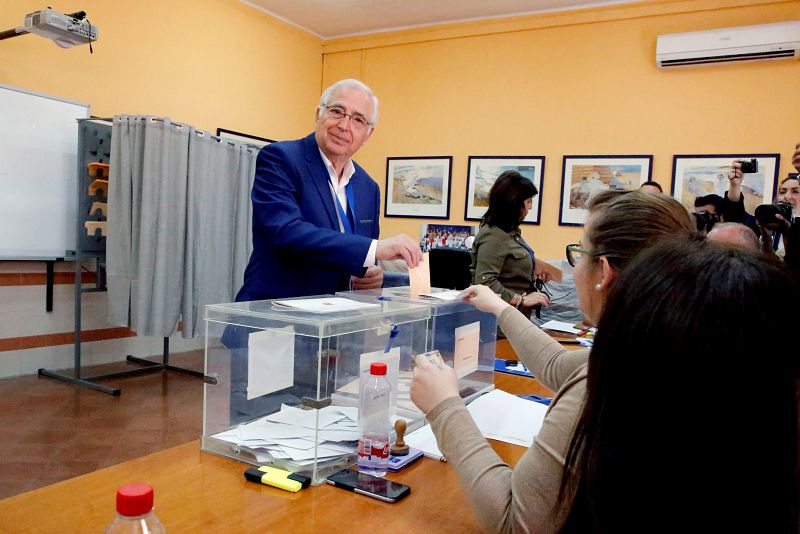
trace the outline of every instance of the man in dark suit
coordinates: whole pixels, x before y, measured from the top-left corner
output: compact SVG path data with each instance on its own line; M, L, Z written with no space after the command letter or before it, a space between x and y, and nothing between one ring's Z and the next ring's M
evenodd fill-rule
M372 134L377 120L377 100L367 86L356 80L341 80L324 91L317 109L315 132L302 139L269 144L259 152L252 194L253 210L253 251L236 301L247 301L326 294L342 290L380 288L384 274L375 261L403 258L411 267L417 266L423 257L416 241L402 235L379 241L380 192L377 185L363 169L350 159ZM294 385L279 392L250 399L247 395L249 336L260 329L229 325L222 338L223 344L231 350L231 423L244 421L278 410L283 403L295 405L304 397L316 398L317 393L318 348L314 340L305 336L294 336Z
M316 115L316 131L303 139L267 145L260 151L252 194L253 210L253 251L237 301L329 294L342 290L376 288L381 286L383 275L375 260L402 258L413 268L422 258L417 243L403 235L379 241L380 192L377 185L363 169L350 158L372 135L377 118L377 100L367 86L356 80L341 80L324 91Z

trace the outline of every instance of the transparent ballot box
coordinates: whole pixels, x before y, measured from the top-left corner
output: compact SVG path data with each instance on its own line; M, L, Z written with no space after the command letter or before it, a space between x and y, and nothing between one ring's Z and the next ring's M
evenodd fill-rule
M388 367L387 377L393 385L394 417L404 418L410 431L423 425L424 416L410 401L409 392L415 347L428 346L430 308L423 305L390 301L369 303L338 297L314 297L206 305L205 372L217 382L204 384L204 411L202 449L256 465L271 465L312 477L313 484L321 484L328 475L355 463L358 434L358 399L362 375L368 375L370 362L385 361Z
M366 302L394 302L427 306L430 310L429 335L415 339L417 343L425 343L425 346L412 346L415 353L438 351L445 363L455 369L459 377L460 395L467 403L494 388L494 364L496 352L497 324L496 317L492 314L483 312L455 297L461 291L437 288L433 288L428 295L412 296L408 285L370 290L360 290L336 293L337 295Z

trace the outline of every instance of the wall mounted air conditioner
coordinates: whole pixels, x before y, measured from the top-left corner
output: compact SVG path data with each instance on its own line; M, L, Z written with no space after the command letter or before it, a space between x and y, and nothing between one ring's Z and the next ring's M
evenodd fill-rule
M777 23L662 35L657 37L656 58L657 66L662 69L679 66L748 61L768 59L797 58L800 54L800 21L790 21Z

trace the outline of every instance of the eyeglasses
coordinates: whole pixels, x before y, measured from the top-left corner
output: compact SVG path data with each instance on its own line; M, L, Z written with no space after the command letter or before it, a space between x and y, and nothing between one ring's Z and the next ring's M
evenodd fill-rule
M337 121L340 121L346 117L349 117L352 124L353 124L358 128L365 128L373 126L365 116L359 113L347 113L345 109L338 105L330 105L326 106L319 106L326 112L328 116Z
M588 250L581 248L581 244L570 244L566 246L566 258L569 264L574 268L581 259L584 254L589 254Z

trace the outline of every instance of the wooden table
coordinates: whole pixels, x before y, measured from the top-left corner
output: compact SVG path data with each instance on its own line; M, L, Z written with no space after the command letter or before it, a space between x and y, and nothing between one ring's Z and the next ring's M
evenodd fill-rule
M407 484L412 488L411 496L393 505L326 485L308 488L296 494L245 481L243 475L246 465L227 458L200 451L199 440L0 501L0 532L102 532L114 519L116 489L124 483L142 481L154 486L156 514L170 533L195 532L310 532L385 533L474 532L480 530L454 472L447 463L424 458L399 473L387 475L390 479ZM539 385L534 379L498 373L497 378L507 387L532 392ZM508 464L514 466L526 449L506 443L491 441L493 447Z

